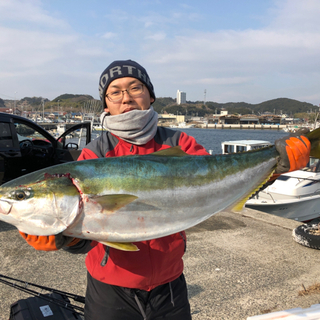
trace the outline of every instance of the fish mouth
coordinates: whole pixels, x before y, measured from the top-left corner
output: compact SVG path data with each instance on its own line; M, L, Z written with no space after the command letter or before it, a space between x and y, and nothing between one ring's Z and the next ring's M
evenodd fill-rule
M7 215L10 213L12 206L13 205L9 202L5 200L0 200L0 213Z

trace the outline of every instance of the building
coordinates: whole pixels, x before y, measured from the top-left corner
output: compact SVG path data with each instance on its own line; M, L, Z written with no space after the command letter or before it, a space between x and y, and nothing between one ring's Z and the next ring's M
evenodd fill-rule
M158 117L158 125L160 125L160 126L165 124L169 125L170 124L181 123L185 122L185 115L181 115L167 114L159 114Z
M243 115L239 117L240 119L240 124L259 124L260 122L260 118L258 116L251 114L246 114L248 115Z
M178 105L186 103L186 93L179 90L177 90L177 95L176 100Z

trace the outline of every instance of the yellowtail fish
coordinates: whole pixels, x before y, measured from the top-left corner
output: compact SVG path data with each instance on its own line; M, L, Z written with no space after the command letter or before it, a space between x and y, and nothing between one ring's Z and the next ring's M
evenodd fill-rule
M62 233L67 236L95 240L125 250L135 250L129 243L163 237L187 229L207 219L216 213L230 207L241 208L249 196L258 188L268 180L277 164L278 154L274 146L254 151L227 155L197 156L188 155L176 147L146 155L139 155L110 158L103 158L67 163L50 167L28 174L6 183L0 187L0 219L15 226L22 232L37 235L52 235ZM320 157L319 146L320 128L307 135L313 145L311 155Z

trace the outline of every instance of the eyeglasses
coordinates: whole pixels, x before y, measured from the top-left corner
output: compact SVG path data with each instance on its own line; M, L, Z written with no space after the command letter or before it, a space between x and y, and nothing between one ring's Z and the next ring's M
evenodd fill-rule
M144 89L144 85L142 84L136 84L138 85L134 85L129 88L125 90L117 90L106 94L106 98L107 97L109 101L114 102L121 101L119 100L123 99L124 93L125 91L132 97L138 96L139 95L143 93Z

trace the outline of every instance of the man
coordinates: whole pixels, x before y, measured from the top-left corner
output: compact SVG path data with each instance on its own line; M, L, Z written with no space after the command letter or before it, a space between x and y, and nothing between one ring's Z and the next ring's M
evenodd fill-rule
M159 319L186 320L191 319L190 306L188 300L186 283L183 273L183 262L182 258L186 249L186 236L184 231L163 238L135 243L139 250L138 252L127 252L108 247L94 241L67 238L61 234L54 236L34 236L21 233L28 243L38 250L55 250L63 248L71 253L87 253L86 264L88 272L85 311L85 320L92 320L113 319L111 320ZM139 154L148 154L164 149L179 145L184 152L193 155L208 155L205 149L185 133L157 126L157 115L151 105L156 99L152 83L145 69L133 60L114 61L103 72L100 78L99 87L100 97L105 111L101 117L103 125L109 130L84 148L78 160ZM279 141L277 145L281 152L281 164L282 172L295 169L306 164L309 158L310 143L304 136Z

